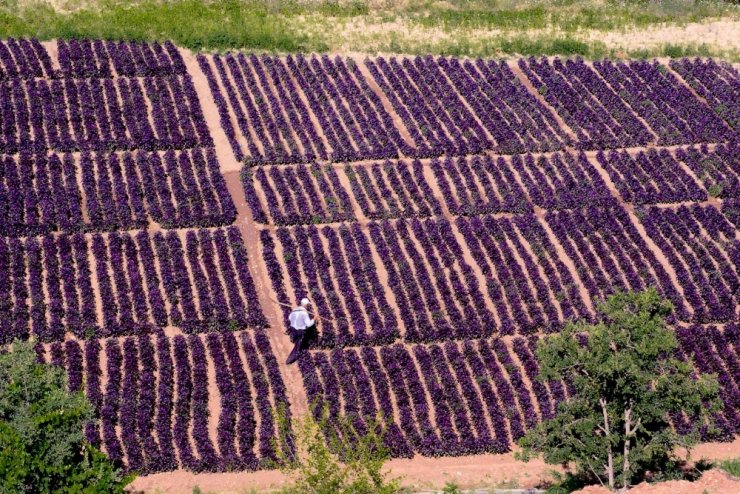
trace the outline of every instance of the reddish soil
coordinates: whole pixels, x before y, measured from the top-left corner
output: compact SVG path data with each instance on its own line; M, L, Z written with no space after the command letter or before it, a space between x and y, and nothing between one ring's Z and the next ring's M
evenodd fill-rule
M449 481L453 481L461 488L503 487L528 488L540 486L552 480L551 471L561 469L536 460L526 463L515 460L513 452L499 455L479 455L451 458L429 458L418 456L412 459L400 459L389 461L386 471L392 476L401 477L403 486L416 490L439 488ZM237 494L253 489L260 491L277 489L289 482L289 477L278 471L269 471L195 474L181 470L138 478L133 485L134 489L149 493L176 494L190 494L193 487L198 486L204 491L214 494ZM708 472L697 482L676 481L655 485L641 484L629 492L637 494L703 494L705 488L708 494L740 494L740 481L734 480L722 471L713 470ZM740 438L733 443L710 443L697 446L691 458L704 458L712 460L720 460L736 456L740 450ZM591 486L579 492L583 494L610 494L605 489Z
M694 482L691 482L683 480L662 482L661 483L651 484L644 482L635 486L627 491L631 494L737 494L740 490L740 479L731 476L725 472L720 470L711 470L704 473L700 479ZM610 494L613 492L603 486L590 486L574 492L574 494Z

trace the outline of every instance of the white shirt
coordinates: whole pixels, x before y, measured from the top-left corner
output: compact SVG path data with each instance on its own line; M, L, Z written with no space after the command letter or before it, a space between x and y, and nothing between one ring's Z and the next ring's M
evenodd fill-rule
M316 322L310 318L308 313L304 307L300 307L294 309L290 314L288 318L290 322L292 328L298 330L304 330L308 327L312 326Z

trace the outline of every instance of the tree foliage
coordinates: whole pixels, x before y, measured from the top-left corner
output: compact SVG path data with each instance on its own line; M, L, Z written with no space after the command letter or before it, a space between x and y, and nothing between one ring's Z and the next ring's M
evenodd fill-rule
M400 490L399 480L382 472L382 468L391 456L384 443L384 428L380 419L371 417L362 421L362 426L354 425L361 423L350 417L329 417L326 410L318 409L319 413L309 414L293 422L292 432L283 412L278 412L279 435L278 460L280 468L294 479L293 485L284 490L284 494L394 494Z
M81 392L71 393L67 391L66 375L61 369L37 362L31 342L15 342L12 351L0 354L0 493L84 493L88 494L123 492L123 487L133 478L123 476L104 454L86 442L83 435L84 423L92 418L92 408Z
M674 332L666 326L665 320L672 310L670 303L663 301L653 288L639 293L616 293L598 306L599 322L595 324L569 323L560 334L550 336L541 341L537 351L541 380L570 379L576 394L560 404L556 416L539 424L520 440L520 458L526 461L540 453L549 464L573 463L580 474L590 476L612 489L626 488L648 471L659 472L676 463L675 448L679 446L688 448L698 440L698 429L705 424L711 426L711 415L718 407L716 379L712 376L696 376L691 363L676 358L677 341ZM679 435L671 426L671 417L681 413L692 419L693 429L689 434Z

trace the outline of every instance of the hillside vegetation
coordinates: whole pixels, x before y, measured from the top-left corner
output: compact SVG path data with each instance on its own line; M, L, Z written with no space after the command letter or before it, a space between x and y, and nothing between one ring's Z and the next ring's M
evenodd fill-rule
M432 54L480 56L502 56L560 54L600 58L606 56L717 56L733 61L740 60L740 6L737 2L717 0L554 0L455 0L441 1L419 0L312 0L229 0L214 2L205 0L139 1L107 0L6 0L0 4L0 36L35 37L43 39L80 37L137 40L172 40L182 46L197 50L243 48L273 52L342 52Z

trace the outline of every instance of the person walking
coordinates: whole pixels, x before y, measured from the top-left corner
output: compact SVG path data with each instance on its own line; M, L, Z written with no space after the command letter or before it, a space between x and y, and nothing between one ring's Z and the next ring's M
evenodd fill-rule
M314 330L316 321L309 316L308 307L310 303L307 298L303 298L299 306L293 309L288 318L291 328L289 333L291 341L295 344L285 364L290 365L298 359L303 342L307 335Z

